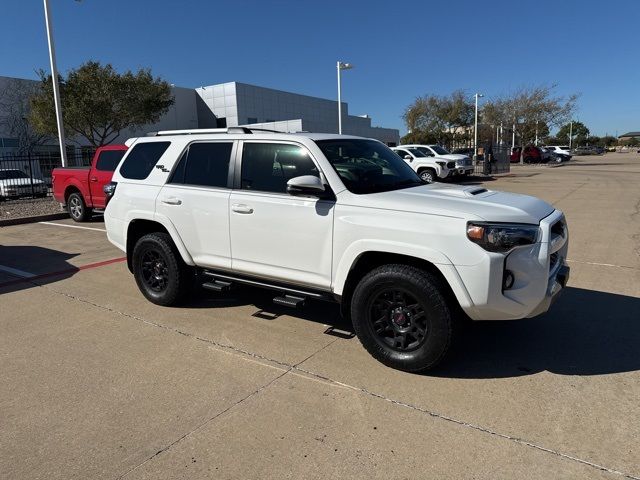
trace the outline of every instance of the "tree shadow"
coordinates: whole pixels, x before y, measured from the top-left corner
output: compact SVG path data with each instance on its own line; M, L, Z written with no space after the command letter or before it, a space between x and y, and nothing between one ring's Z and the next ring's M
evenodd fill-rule
M438 369L427 374L434 376L453 378L499 378L519 376L545 371L563 375L599 375L640 370L640 298L583 289L568 287L548 313L537 318L503 322L470 322L463 330L449 359Z
M70 277L79 271L79 268L69 263L69 259L76 257L80 253L68 253L37 246L10 246L0 245L0 265L8 267L7 271L0 271L0 295L30 288L59 281ZM15 269L24 273L34 274L31 276L23 276L17 273L12 273L10 269Z

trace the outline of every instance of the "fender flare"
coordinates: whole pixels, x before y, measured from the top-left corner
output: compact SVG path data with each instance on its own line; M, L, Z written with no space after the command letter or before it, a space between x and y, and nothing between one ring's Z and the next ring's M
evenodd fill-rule
M193 259L186 248L183 241L174 225L166 216L139 210L132 210L127 213L124 223L125 227L124 235L123 236L125 245L127 245L128 238L128 230L131 223L137 220L145 220L159 224L164 227L171 237L183 260L188 265L195 266Z
M397 242L363 239L352 243L345 251L335 267L332 288L335 295L342 296L349 274L359 258L366 253L372 252L394 254L418 258L434 265L446 280L462 308L467 309L473 307L473 302L458 272L450 260L444 253L426 246Z

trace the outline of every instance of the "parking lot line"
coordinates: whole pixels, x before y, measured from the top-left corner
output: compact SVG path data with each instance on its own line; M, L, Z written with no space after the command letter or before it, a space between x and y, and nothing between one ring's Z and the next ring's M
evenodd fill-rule
M25 278L31 278L36 276L37 275L10 267L0 265L0 271L3 271L10 274Z
M106 229L103 229L91 227L87 227L74 225L62 224L59 223L42 221L37 223L42 224L63 227L81 229L98 231L105 232L106 232Z
M49 277L72 273L76 273L83 270L99 267L121 262L126 261L126 257L120 257L89 264L78 267L74 267L62 270L40 274L35 275L8 267L0 266L0 270L4 270L8 273L16 272L13 274L22 276L23 278L12 280L6 282L0 283L0 288L3 287L30 281L34 281ZM20 271L23 275L16 273Z

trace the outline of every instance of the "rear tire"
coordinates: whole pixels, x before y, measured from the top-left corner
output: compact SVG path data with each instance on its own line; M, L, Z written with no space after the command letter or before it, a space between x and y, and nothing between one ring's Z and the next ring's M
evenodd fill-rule
M438 278L428 272L411 266L392 264L378 267L367 274L356 286L351 303L351 316L355 332L363 346L371 355L382 363L396 369L412 372L424 371L435 367L445 356L452 341L455 315L455 309L447 300L446 292Z
M134 248L132 256L132 262L134 277L141 292L148 300L157 305L168 306L177 305L186 298L193 284L193 270L184 263L171 238L167 233L157 232L145 235L139 239Z
M91 213L91 209L87 207L81 194L77 192L73 192L75 193L71 193L67 199L67 210L70 216L74 221L79 222L83 222L89 219Z

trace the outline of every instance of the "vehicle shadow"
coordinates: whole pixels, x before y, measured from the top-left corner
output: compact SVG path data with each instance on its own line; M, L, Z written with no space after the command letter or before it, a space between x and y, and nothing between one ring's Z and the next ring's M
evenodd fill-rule
M26 273L32 273L32 277L26 277L0 270L0 295L56 282L70 277L79 271L79 268L69 263L69 259L76 257L80 253L68 253L37 246L10 246L0 245L0 265Z
M503 322L471 322L465 326L449 359L439 368L427 375L451 378L499 378L519 376L545 371L563 375L599 375L640 370L640 298L583 289L568 287L549 312L537 318Z
M273 304L273 297L278 296L277 292L244 285L238 285L229 292L221 293L202 291L196 291L182 308L193 308L197 309L212 308L224 308L237 306L252 305L257 309L252 316L271 321L285 315L316 323L325 324L353 335L353 328L350 322L341 316L339 306L335 303L313 300L307 302L303 308L292 308Z

